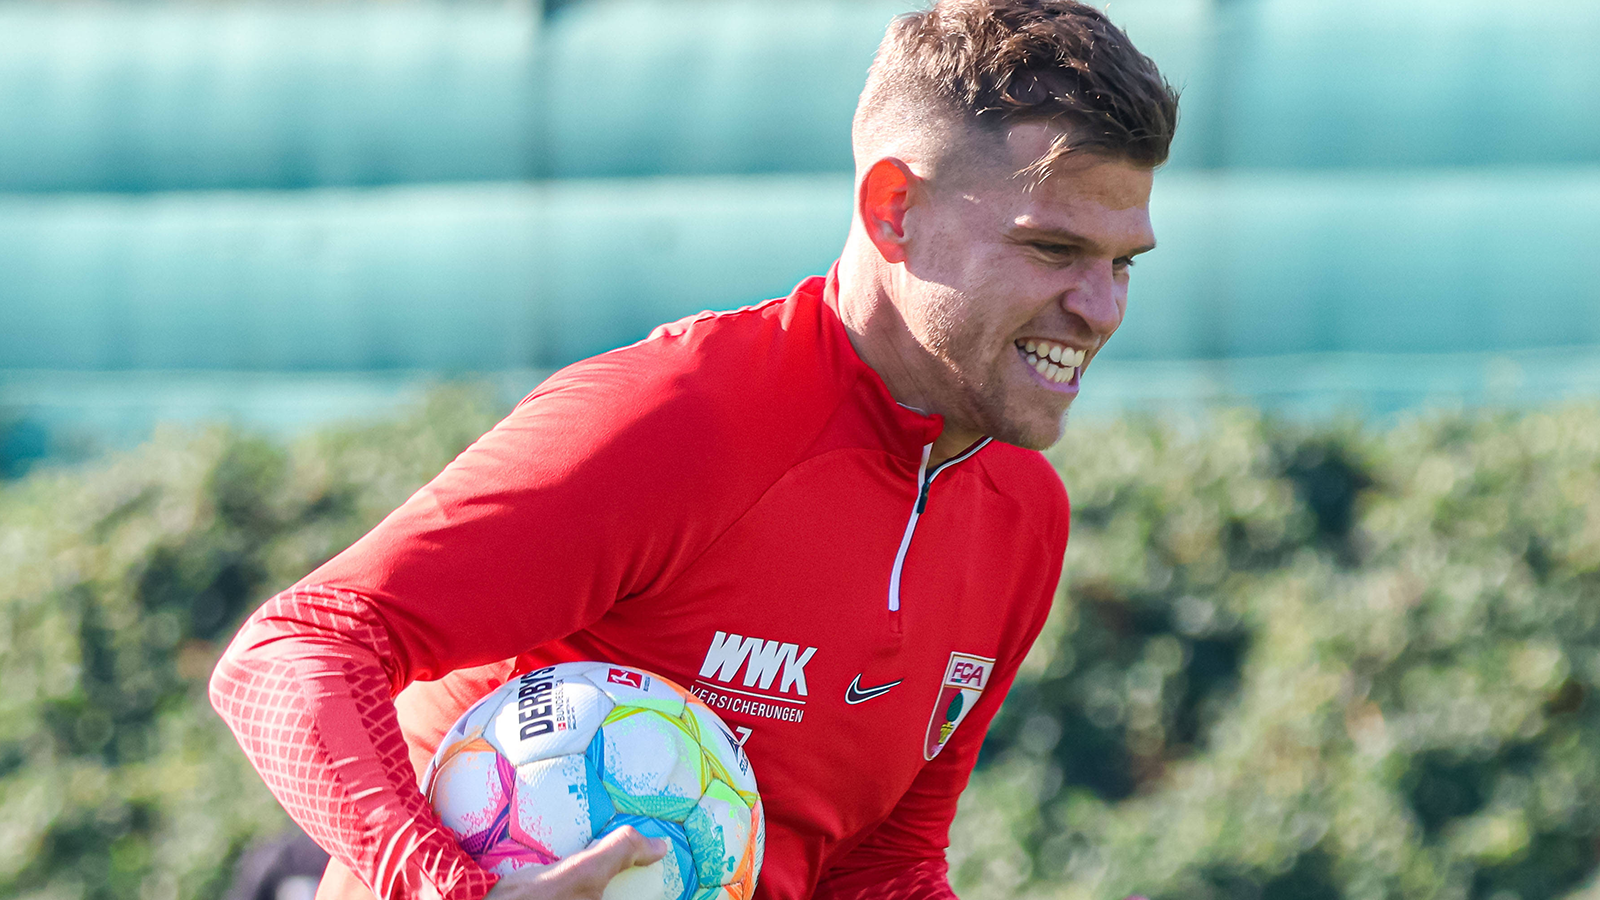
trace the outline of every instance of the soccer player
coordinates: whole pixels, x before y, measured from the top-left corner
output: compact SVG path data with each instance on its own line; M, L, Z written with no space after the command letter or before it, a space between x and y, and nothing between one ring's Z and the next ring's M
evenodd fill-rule
M212 701L285 809L334 857L318 897L443 897L452 900L595 897L619 870L658 859L664 848L627 828L553 868L494 878L459 850L420 795L416 777L459 712L514 673L554 662L591 659L643 666L691 688L743 737L767 810L767 853L756 894L763 900L951 897L944 857L948 828L989 724L1051 606L1068 533L1067 495L1039 450L1057 441L1086 368L1122 321L1132 258L1155 246L1147 211L1153 169L1165 160L1176 119L1176 96L1154 67L1098 10L1068 0L950 0L892 23L869 74L852 129L857 172L854 222L837 265L780 300L665 325L643 341L561 370L363 539L260 608L245 624L212 677Z

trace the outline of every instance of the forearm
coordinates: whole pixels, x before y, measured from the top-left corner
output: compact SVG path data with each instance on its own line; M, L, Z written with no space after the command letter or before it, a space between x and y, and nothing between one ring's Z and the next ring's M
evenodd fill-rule
M495 880L469 859L442 828L417 788L391 698L397 685L382 661L394 659L388 633L366 602L352 593L304 587L276 596L253 615L220 661L211 681L211 700L274 795L309 835L360 877L381 900L435 896L458 900L479 900Z

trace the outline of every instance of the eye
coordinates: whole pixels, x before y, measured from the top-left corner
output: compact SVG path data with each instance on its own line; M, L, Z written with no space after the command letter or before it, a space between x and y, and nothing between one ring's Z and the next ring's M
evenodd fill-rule
M1120 257L1113 260L1113 268L1115 272L1125 272L1135 265L1135 260L1130 256L1125 257Z
M1031 245L1033 250L1047 261L1056 264L1064 264L1073 261L1077 255L1077 248L1069 245L1050 243L1035 243Z

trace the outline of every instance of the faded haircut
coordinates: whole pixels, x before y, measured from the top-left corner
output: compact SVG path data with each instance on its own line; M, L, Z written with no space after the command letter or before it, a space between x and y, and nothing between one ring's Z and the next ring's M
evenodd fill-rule
M902 15L891 24L874 60L856 114L855 129L858 145L882 129L929 128L930 114L954 119L1000 139L1013 124L1044 122L1061 131L1047 153L1017 174L1039 180L1067 155L1084 151L1153 169L1166 161L1177 122L1178 95L1156 68L1100 10L1074 0L942 0L929 10Z

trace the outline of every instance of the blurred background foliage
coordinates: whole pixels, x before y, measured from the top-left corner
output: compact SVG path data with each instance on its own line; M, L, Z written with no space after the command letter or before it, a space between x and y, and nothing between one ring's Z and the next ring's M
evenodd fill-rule
M403 419L359 428L319 432L289 447L225 428L161 431L141 449L80 469L44 469L0 488L0 716L0 896L162 900L222 895L237 856L250 840L282 831L287 821L204 698L206 678L244 614L363 534L494 422L483 391L438 391Z
M1156 899L1424 898L1496 900L1599 897L1600 734L1591 695L1600 676L1600 408L1589 406L1516 413L1428 413L1385 427L1348 423L1286 424L1245 412L1218 414L1184 426L1137 418L1072 429L1054 457L1076 502L1061 605L985 748L985 765L964 803L951 858L968 897L1102 898L1141 891Z
M1075 501L1074 530L1058 607L992 733L957 822L951 855L956 886L970 899L1122 897L1288 900L1522 900L1600 897L1600 725L1591 695L1600 681L1600 406L1532 411L1418 414L1387 425L1282 421L1240 409L1179 420L1132 416L1078 421L1052 455ZM241 849L285 821L204 700L207 673L238 620L261 599L347 545L436 472L499 415L489 388L442 388L392 422L327 429L288 444L228 429L163 430L143 448L73 468L42 469L0 487L0 685L0 896L149 900L218 896Z
M0 489L0 728L0 897L166 900L218 897L228 885L234 860L251 839L276 835L288 822L205 699L205 685L217 657L243 617L269 595L354 541L494 422L483 391L441 390L402 419L356 429L323 431L289 446L219 427L203 431L164 429L139 449L77 470L45 468Z

